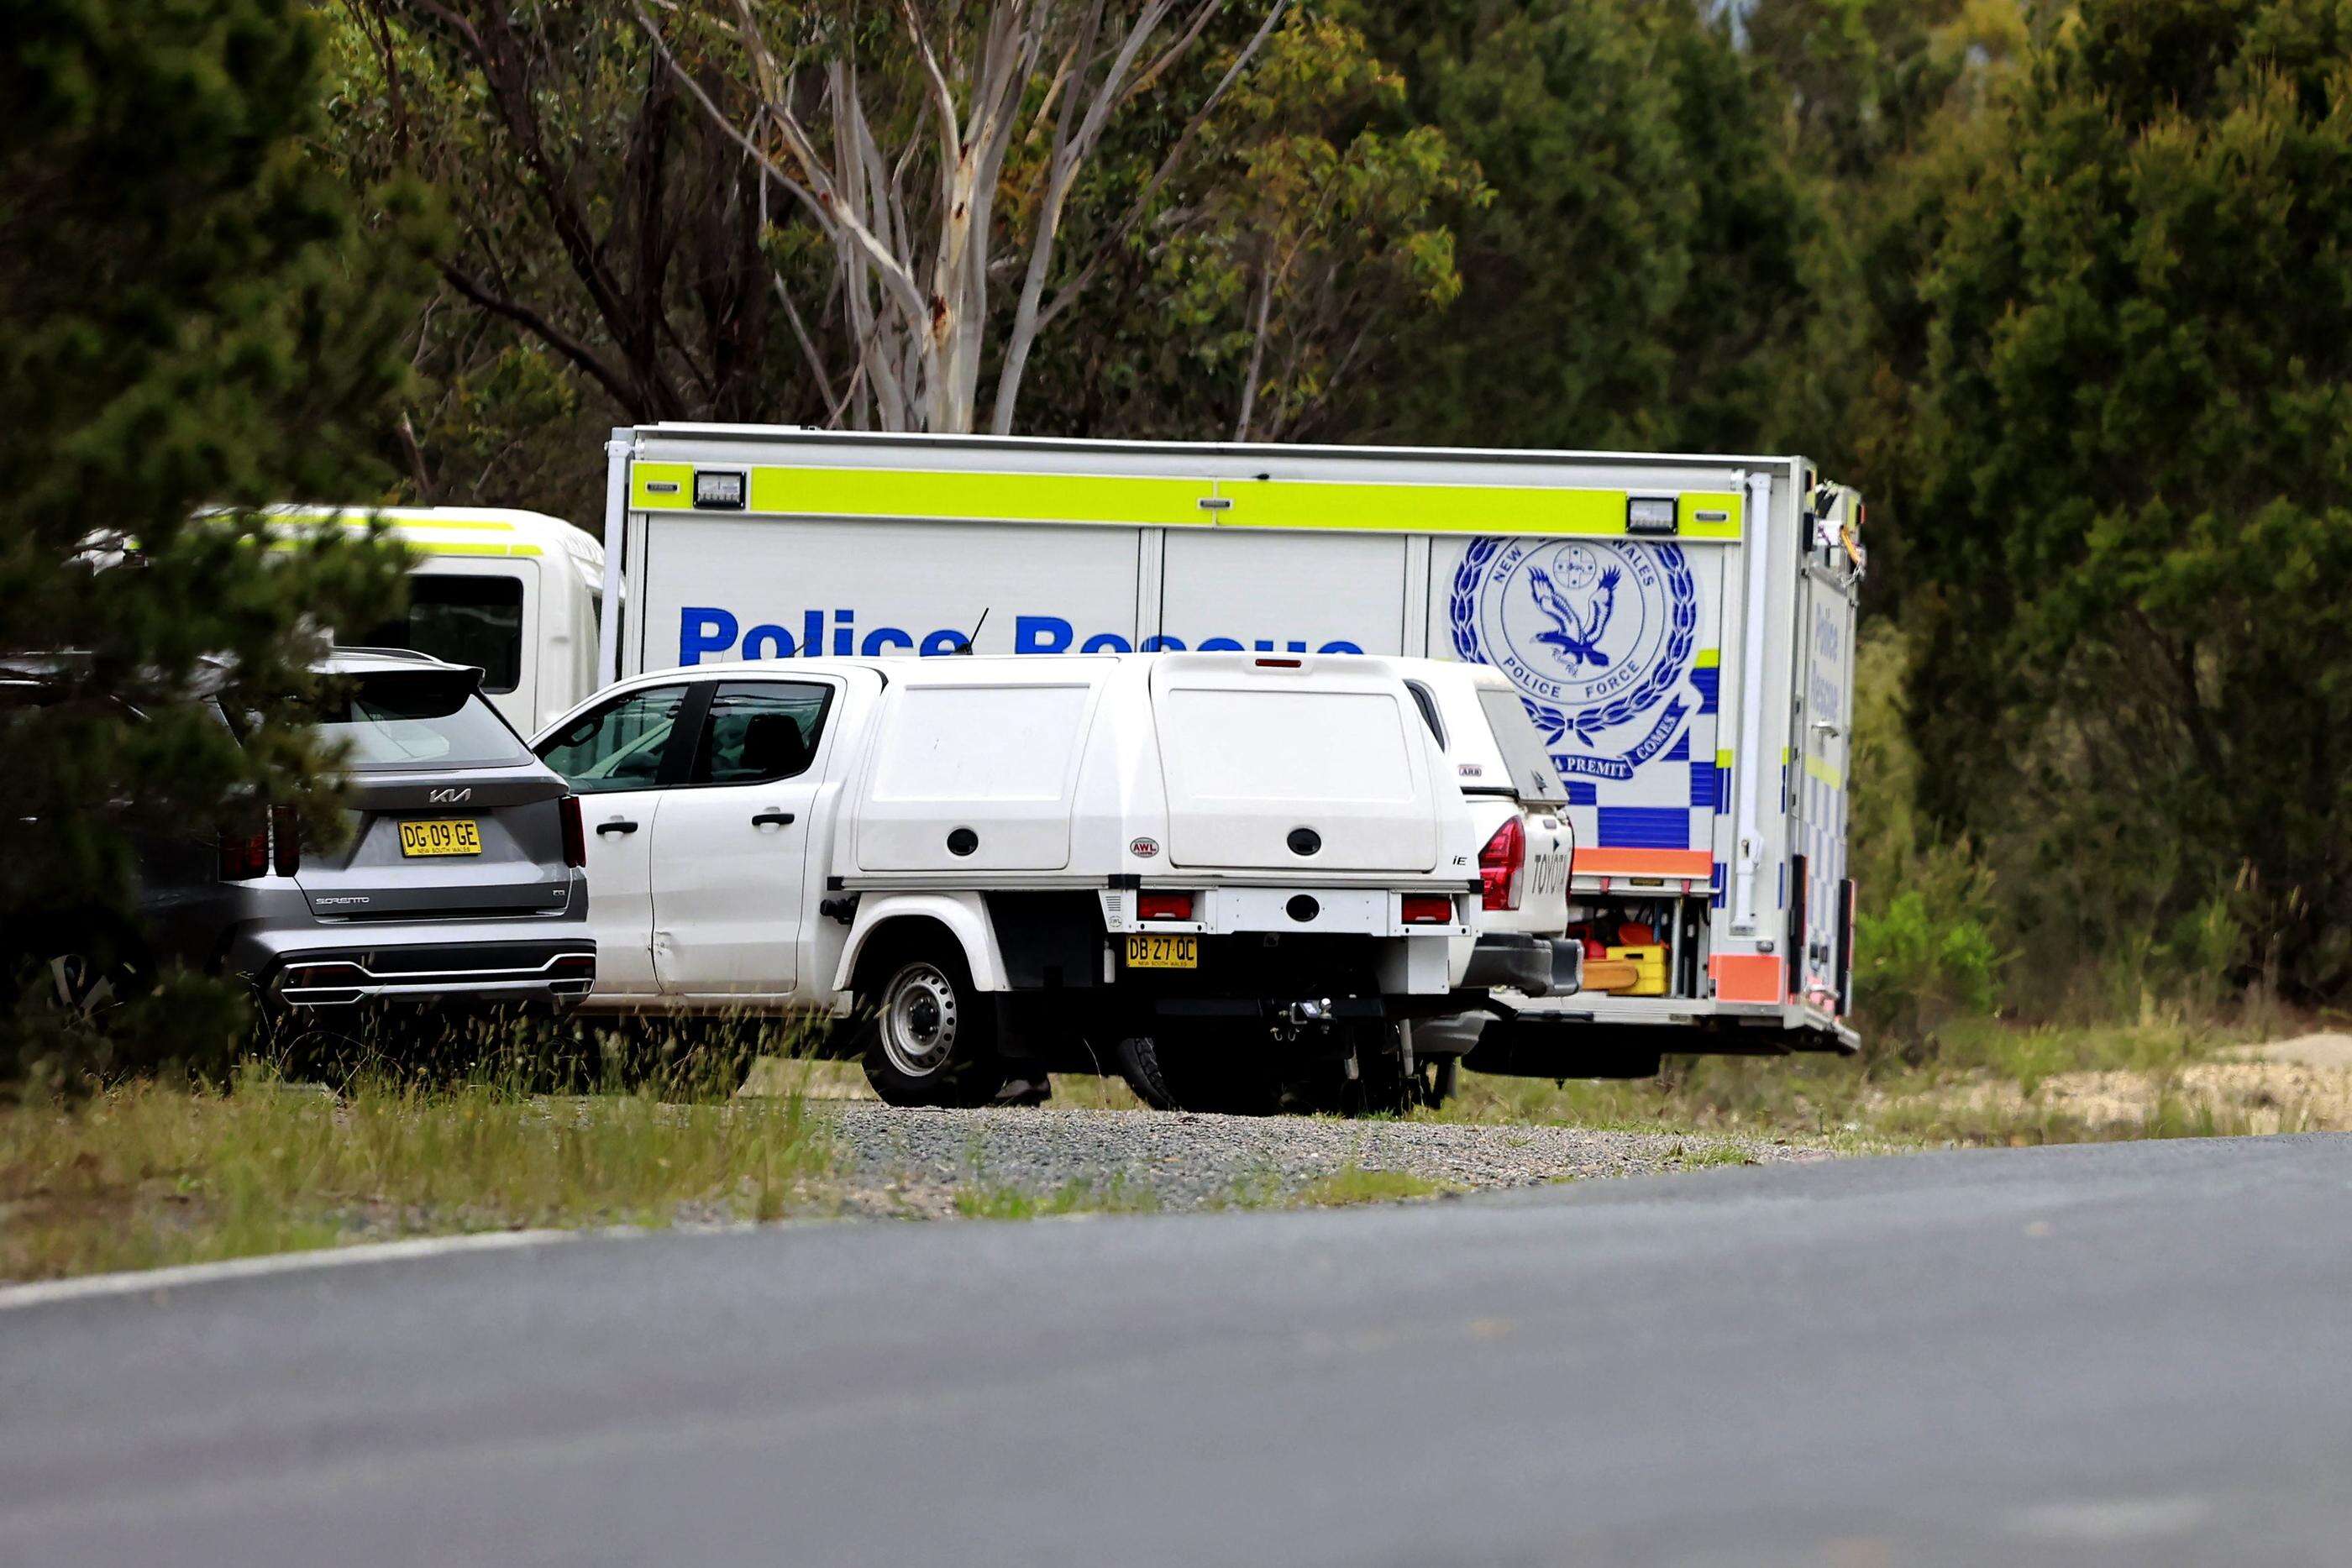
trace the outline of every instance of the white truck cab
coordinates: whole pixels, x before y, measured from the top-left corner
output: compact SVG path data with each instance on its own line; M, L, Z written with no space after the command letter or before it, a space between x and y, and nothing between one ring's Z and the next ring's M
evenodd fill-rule
M627 679L548 727L534 749L583 796L599 971L589 1010L696 1018L809 1019L838 1051L859 1051L877 1092L898 1103L982 1103L1053 1071L1119 1070L1153 1103L1238 1110L1401 1107L1427 1079L1402 1022L1459 1012L1481 892L1475 827L1446 758L1391 661L1358 656L1213 654L755 660L657 671Z
M344 645L406 648L484 670L482 694L520 733L528 736L596 690L599 621L605 577L604 547L591 534L561 518L528 510L469 507L357 508L288 506L270 508L272 521L290 528L338 527L359 530L379 522L411 552L408 606L404 616L369 627L337 628L336 641Z

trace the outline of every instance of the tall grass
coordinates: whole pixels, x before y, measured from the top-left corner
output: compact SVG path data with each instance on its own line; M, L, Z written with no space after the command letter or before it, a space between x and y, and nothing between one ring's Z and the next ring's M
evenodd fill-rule
M834 1161L829 1126L796 1091L760 1101L663 1100L650 1092L540 1099L481 1077L438 1088L369 1073L333 1092L249 1068L223 1090L134 1082L68 1104L36 1102L0 1109L0 1278L20 1279L217 1259L409 1235L549 1226L665 1225L684 1220L771 1219L812 1198Z

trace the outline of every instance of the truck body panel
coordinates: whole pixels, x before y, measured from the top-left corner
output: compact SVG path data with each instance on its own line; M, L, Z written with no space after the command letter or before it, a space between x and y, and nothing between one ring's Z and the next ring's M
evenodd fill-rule
M1845 984L1844 717L1851 702L1853 618L1861 571L1859 497L1820 478L1803 457L1294 447L887 435L727 426L653 425L614 433L606 673L747 658L1006 653L1098 653L1180 648L1276 656L1386 653L1489 664L1510 677L1565 786L1575 845L1570 895L1594 929L1647 938L1669 978L1667 996L1584 996L1540 1004L1562 1019L1654 1024L1675 1037L1665 1050L1853 1049L1842 1019ZM1420 843L1374 844L1376 811L1326 864L1420 857ZM1271 807L1262 821L1227 826L1256 842L1213 846L1213 855L1279 864Z

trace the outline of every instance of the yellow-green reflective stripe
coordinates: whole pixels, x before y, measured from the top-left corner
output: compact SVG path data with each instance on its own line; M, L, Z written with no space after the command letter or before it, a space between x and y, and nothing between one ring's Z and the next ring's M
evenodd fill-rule
M691 509L693 465L685 464L641 463L634 464L632 471L633 505L639 509ZM656 485L668 486L664 491L652 488Z
M415 554L429 556L489 557L498 558L537 558L543 553L536 545L423 541L411 538L394 538L392 542ZM265 547L273 551L296 551L310 548L303 540L272 540Z
M1811 777L1832 789L1843 789L1843 774L1841 770L1822 758L1808 756L1805 760L1805 771Z
M1265 481L1047 474L763 466L750 470L749 513L781 516L1332 530L1616 536L1625 534L1626 492L1549 486L1402 485L1343 481ZM633 505L640 510L692 510L693 465L639 463L633 467ZM1688 493L1680 497L1681 538L1737 538L1740 497L1731 493Z
M379 521L387 528L396 530L439 530L513 533L514 524L501 521L376 517L363 512L353 511L338 514L268 515L264 519L265 523L301 527L337 525L351 528L364 528Z
M1699 668L1713 668L1720 666L1720 649L1707 648L1697 650L1694 655L1694 666Z
M1727 749L1720 749L1716 754L1716 766L1718 769L1728 770L1733 767L1734 752Z

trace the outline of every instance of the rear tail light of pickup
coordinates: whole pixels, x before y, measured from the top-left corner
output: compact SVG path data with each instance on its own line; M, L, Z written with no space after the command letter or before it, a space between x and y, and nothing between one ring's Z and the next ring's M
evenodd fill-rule
M1489 911L1515 911L1520 907L1522 881L1527 859L1527 840L1521 821L1515 815L1506 820L1483 847L1478 859L1483 909Z
M1454 920L1454 904L1451 897L1444 894L1405 894L1402 897L1401 918L1404 925L1449 925Z
M564 861L568 868L583 868L586 863L585 838L580 800L576 795L566 795L560 800Z
M1137 917L1140 920L1155 920L1188 922L1193 919L1194 894L1188 892L1143 891L1137 894Z

